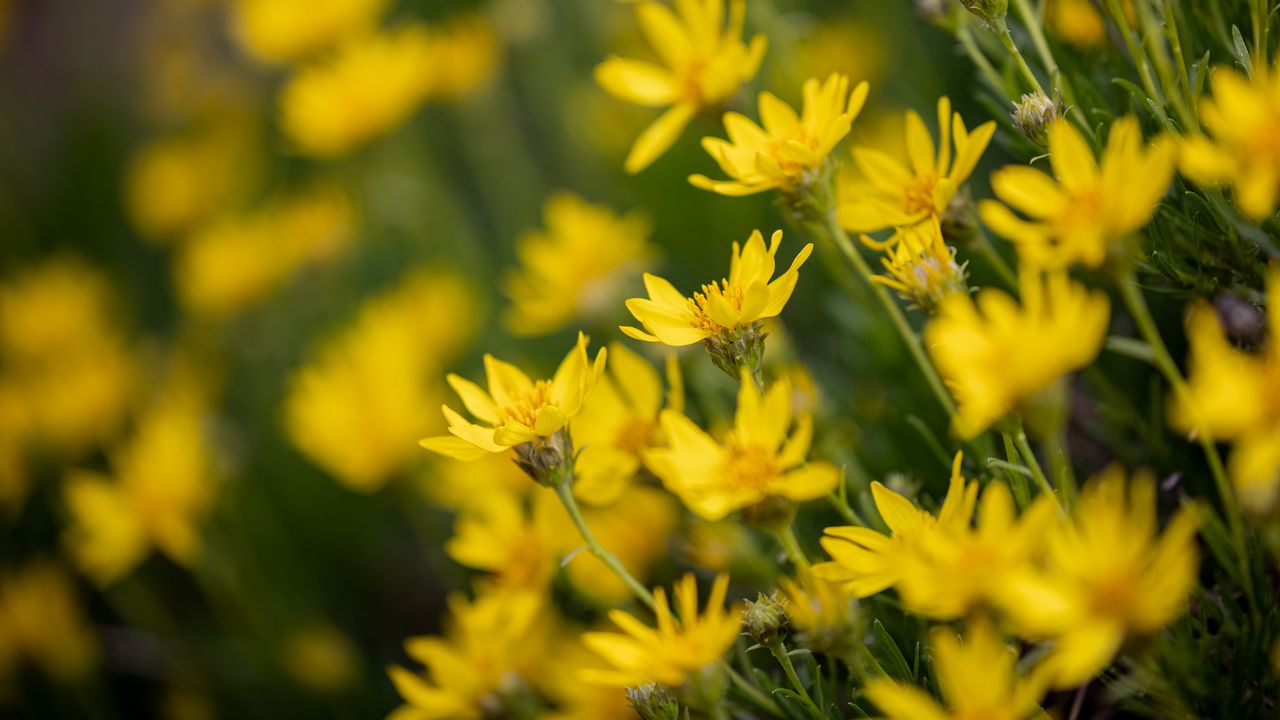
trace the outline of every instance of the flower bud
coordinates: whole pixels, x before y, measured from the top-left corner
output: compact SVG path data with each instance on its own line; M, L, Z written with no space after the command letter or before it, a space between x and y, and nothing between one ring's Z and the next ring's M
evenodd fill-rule
M1061 103L1051 99L1042 92L1038 92L1027 94L1023 94L1019 100L1013 104L1014 109L1011 115L1013 125L1033 142L1042 147L1048 147L1048 129L1051 123L1062 115Z
M1008 0L959 0L961 4L971 13L988 23L1004 18L1007 14Z
M680 711L678 702L665 687L652 683L647 683L637 687L628 687L625 691L628 702L642 720L679 720Z
M519 444L514 448L516 456L515 462L527 475L540 484L550 487L557 487L569 478L569 470L574 452L572 441L566 429L561 429L549 437Z
M786 607L787 600L774 592L766 596L761 592L755 601L747 601L743 614L743 625L748 635L761 645L769 645L782 639L785 635L790 622Z
M738 379L743 368L748 369L753 377L758 377L761 367L766 334L763 330L763 322L757 321L748 327L727 329L702 341L713 363L733 378Z

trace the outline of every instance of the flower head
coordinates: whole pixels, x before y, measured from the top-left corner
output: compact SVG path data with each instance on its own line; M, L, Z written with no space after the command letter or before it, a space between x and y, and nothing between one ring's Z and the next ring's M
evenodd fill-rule
M724 102L757 72L767 43L764 35L755 35L748 45L741 38L745 13L745 0L729 0L727 25L725 20L726 0L683 0L676 3L678 14L660 3L647 1L637 4L636 17L642 32L661 60L661 64L612 56L596 67L596 82L612 96L638 105L669 108L640 134L633 145L624 166L629 174L641 171L668 150L698 111Z
M789 190L796 185L807 185L813 181L833 149L849 132L853 122L863 107L870 86L864 80L849 94L849 78L833 72L823 83L812 77L803 86L803 108L799 117L789 105L768 92L760 93L759 106L763 128L742 115L732 112L724 114L724 124L730 139L704 138L703 146L731 179L726 181L716 181L701 175L692 175L689 179L694 186L729 196L749 195L773 189Z
M1014 126L1033 142L1042 147L1048 146L1048 129L1053 122L1063 115L1063 109L1060 103L1051 99L1041 91L1028 94L1023 94L1018 102L1013 103L1011 118Z
M820 462L804 464L812 436L812 424L808 416L800 416L793 433L787 436L792 420L790 383L784 379L777 381L763 396L744 371L733 428L723 443L718 443L683 414L670 410L662 412L661 421L667 447L649 451L645 456L646 464L696 515L708 520L719 520L735 510L757 505L771 496L796 501L810 500L829 493L838 482L839 472L833 465Z
M802 569L795 580L783 577L779 582L780 587L788 600L787 611L793 626L798 632L797 642L804 647L836 657L847 657L854 643L858 642L857 601L846 585L825 580L816 576L811 572Z
M0 580L0 681L9 687L21 687L16 671L20 662L26 660L36 665L50 677L65 682L77 680L92 668L97 659L98 649L94 629L88 621L76 592L74 581L63 568L49 561L39 560L16 570L8 567Z
M722 574L715 579L703 615L698 613L697 583L693 574L685 574L674 591L679 618L673 613L664 588L655 588L654 593L657 628L650 628L628 613L620 610L610 610L609 617L624 633L593 632L584 634L583 643L613 666L606 670L583 670L584 680L623 687L655 682L671 687L680 687L688 676L717 661L733 643L740 631L740 612L725 610L724 605L730 577Z
M1060 376L1091 363L1101 349L1109 323L1109 303L1104 293L1092 292L1074 282L1063 272L1040 273L1025 271L1021 275L1021 307L1009 295L994 289L983 290L975 300L962 292L944 298L934 319L925 327L925 339L931 356L960 406L952 429L963 438L973 437L997 421L1024 400L1053 384Z
M387 0L320 0L237 0L234 4L233 28L236 38L249 55L264 63L294 62L327 48L344 38L371 29L387 4Z
M974 169L995 131L995 122L985 123L970 133L958 113L952 113L949 99L942 96L937 105L938 124L941 136L937 147L920 115L913 111L907 112L905 131L908 159L904 162L879 149L861 146L854 148L852 159L863 177L858 181L841 186L838 211L840 223L852 232L869 232L886 228L913 225L931 216L941 216L947 209L951 200Z
M882 263L889 274L872 276L873 280L897 291L900 296L922 310L932 312L945 297L954 293L967 293L965 266L956 262L954 249L945 244L939 220L935 217L914 226L897 229L893 237L885 243L879 243L864 234L861 240L870 247L883 249Z
M992 174L992 188L1002 201L1030 218L1024 220L998 201L983 201L979 208L983 221L995 232L1017 244L1024 258L1039 266L1056 267L1077 263L1096 268L1105 261L1114 245L1148 224L1171 181L1177 146L1167 135L1145 149L1137 119L1130 116L1114 122L1100 164L1081 133L1068 120L1058 119L1048 129L1048 144L1053 176L1029 166L1008 166Z

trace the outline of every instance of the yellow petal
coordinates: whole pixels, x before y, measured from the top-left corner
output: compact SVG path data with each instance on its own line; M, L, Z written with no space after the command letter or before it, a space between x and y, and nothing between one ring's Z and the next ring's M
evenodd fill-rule
M669 71L650 63L616 57L612 57L597 66L594 73L596 81L605 91L622 100L643 106L664 106L672 104L677 98L678 93L676 84Z
M697 107L687 103L678 103L667 110L641 133L634 143L624 163L624 168L628 174L638 173L667 151L675 142L693 117Z

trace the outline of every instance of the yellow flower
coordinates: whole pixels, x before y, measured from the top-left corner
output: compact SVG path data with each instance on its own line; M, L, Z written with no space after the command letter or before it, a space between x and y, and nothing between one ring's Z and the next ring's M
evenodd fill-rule
M926 312L932 312L946 296L956 293L967 293L965 266L956 262L954 249L946 245L938 219L933 217L913 226L897 229L891 239L882 244L863 234L861 241L870 247L884 251L881 262L889 274L872 276L873 280L898 292L901 297Z
M573 548L577 535L557 497L550 493L538 493L532 496L532 507L526 512L524 501L519 495L487 493L484 502L462 513L455 526L454 536L445 543L445 551L454 560L463 566L487 572L486 582L501 588L545 591L559 568L561 556Z
M74 471L68 475L63 495L72 521L66 533L67 546L84 572L96 583L106 587L129 573L154 548L180 564L191 566L197 559L200 548L199 523L210 510L214 500L211 450L203 436L204 411L199 389L180 386L171 388L140 418L133 436L110 455L113 477L90 471Z
M959 406L952 430L962 438L972 438L1001 419L1022 401L1052 385L1058 378L1091 362L1101 349L1109 323L1109 302L1104 294L1090 291L1072 281L1062 270L1043 274L1024 270L1020 275L1022 306L1004 292L984 288L975 301L966 294L953 294L944 298L934 319L925 327L925 340L935 364L957 400Z
M387 720L478 720L491 714L493 708L499 708L503 691L519 690L521 679L526 679L538 670L548 643L545 600L538 592L485 592L471 602L456 594L448 598L449 617L442 636L415 637L406 641L405 649L409 657L425 666L425 672L414 672L399 666L391 666L387 672L405 704L390 714Z
M508 329L516 335L545 335L560 329L576 318L595 320L609 317L619 302L626 281L650 264L657 250L648 241L652 223L636 213L618 216L606 207L591 204L571 193L557 193L544 206L545 230L529 233L519 239L516 251L521 267L508 271L503 287L512 303L504 319Z
M473 294L460 278L448 272L426 269L411 273L394 288L364 303L352 324L318 346L311 361L292 376L282 412L288 437L303 453L351 489L366 492L375 491L416 458L414 443L425 434L439 428L439 419L432 410L442 394L435 375L468 343L476 324Z
M581 631L571 630L555 644L548 658L549 666L542 679L544 693L555 703L555 709L544 716L549 720L634 720L637 715L623 690L605 685L582 682L581 675L586 670L599 670L607 668L605 661L582 644Z
M573 443L581 449L575 468L574 494L585 502L595 505L610 504L621 494L641 467L643 453L660 444L662 437L658 415L664 404L662 382L656 370L643 358L616 341L608 347L609 372L598 382L573 428ZM678 412L683 411L683 394L678 364L673 356L668 356L667 368L670 386L665 406Z
M1131 116L1114 121L1100 164L1085 139L1068 119L1055 120L1048 129L1049 153L1054 176L1029 166L1008 166L991 175L992 188L1000 199L1029 218L1025 221L1000 202L987 200L980 204L981 218L993 231L1016 243L1024 259L1040 266L1058 267L1077 263L1096 268L1106 260L1114 244L1135 233L1151 220L1171 181L1178 145L1166 134L1145 148L1137 119Z
M1185 506L1176 513L1162 534L1157 537L1156 488L1153 475L1139 472L1126 486L1125 472L1115 465L1087 484L1074 508L1073 518L1052 528L1047 545L1047 565L1041 570L1009 575L999 587L1004 612L1012 620L1017 632L1024 637L1052 639L1053 650L1043 663L1056 688L1070 688L1084 683L1111 663L1128 633L1148 635L1156 632L1185 612L1187 597L1197 582L1198 556L1195 539L1199 521L1195 506Z
M1056 36L1067 43L1083 48L1099 45L1106 39L1106 24L1100 12L1090 0L1053 0L1045 7L1045 22L1048 29Z
M359 655L347 636L335 627L326 623L305 628L290 637L281 654L281 662L292 677L308 688L326 694L337 693L349 687L358 675L360 664Z
M579 332L577 343L561 363L552 379L531 380L522 370L491 355L485 355L484 361L488 383L488 392L458 375L451 374L446 378L471 414L486 425L473 424L447 405L442 407L449 426L450 435L426 438L419 444L433 452L463 460L480 458L487 453L502 453L511 448L522 446L532 452L535 446L544 446L579 412L604 368L607 351L601 349L592 363L587 356L587 337Z
M1036 712L1045 688L1040 675L1033 670L1031 677L1023 677L1016 668L1018 656L988 621L981 620L970 624L963 642L950 628L938 627L931 630L929 643L939 690L946 706L941 705L924 690L881 677L868 680L865 689L866 694L887 720L1024 720Z
M787 271L771 280L775 267L775 257L782 238L781 230L775 231L767 250L759 230L753 232L743 248L733 242L729 277L717 283L703 285L701 291L688 298L684 297L665 279L646 273L644 281L649 297L628 299L626 307L642 325L643 330L626 326L620 328L628 337L648 342L659 342L673 346L685 346L749 328L759 321L777 316L790 298L798 279L798 270L812 252L812 243L808 244L798 253Z
M595 80L605 91L622 100L646 107L669 107L635 141L623 165L629 174L641 171L669 149L696 113L703 108L716 106L731 97L742 84L754 76L763 57L767 41L763 35L755 35L748 45L741 40L745 11L745 0L729 0L727 26L725 22L726 0L680 0L677 4L678 15L658 2L642 2L636 6L636 18L642 32L661 60L661 64L612 56L596 67Z
M891 227L909 226L945 212L954 196L974 169L995 131L995 122L988 122L969 132L959 114L952 112L949 99L942 96L937 105L938 123L941 136L937 148L921 117L913 110L906 113L905 136L908 160L904 162L878 148L859 146L853 150L854 163L862 175L861 180L840 189L839 220L846 229L855 232L868 232Z
M258 61L272 64L298 61L334 45L343 39L373 29L387 4L386 0L241 0L235 0L232 22L235 37L248 54Z
M1197 304L1187 313L1188 338L1191 346L1188 401L1171 406L1171 420L1176 427L1188 433L1207 432L1215 439L1234 442L1229 468L1241 504L1251 511L1262 514L1273 508L1280 497L1280 310L1276 307L1280 294L1280 265L1273 265L1268 277L1269 321L1269 341L1260 353L1245 353L1233 346L1226 337L1213 308L1206 304Z
M425 26L414 24L353 41L343 46L334 54L300 71L284 89L281 97L280 122L285 135L302 154L324 158L342 155L399 126L425 101L430 90L433 53L429 33Z
M686 677L719 660L733 643L740 631L740 613L733 610L726 612L724 604L730 577L722 574L715 579L703 615L698 614L696 578L686 573L675 588L675 600L679 615L678 620L671 610L665 590L661 587L654 590L657 628L650 628L628 613L620 610L610 610L609 617L624 633L589 632L583 635L583 643L613 666L607 670L584 670L582 676L585 681L621 687L634 686L653 681L673 688L682 685Z
M732 180L716 181L702 175L691 175L689 181L697 187L729 196L749 195L773 189L790 190L796 185L807 185L816 180L832 150L849 132L866 99L869 88L868 82L862 81L849 94L849 78L833 73L823 83L812 77L804 83L802 113L798 116L792 108L772 94L764 91L759 98L759 109L763 128L742 115L734 112L726 113L723 120L730 140L710 137L703 140L703 146Z
M779 584L788 601L787 610L791 623L799 632L798 640L802 646L831 655L845 657L853 650L853 644L859 642L857 620L857 601L846 585L832 582L817 577L810 571L801 570L796 579L781 577Z
M501 46L489 21L480 13L466 13L449 19L438 25L427 25L428 46L431 53L429 63L430 72L427 93L429 99L449 101L461 99L482 86L492 76L501 56Z
M488 454L476 460L464 461L449 458L440 458L422 473L419 485L427 500L435 506L460 513L482 506L490 493L521 495L526 494L535 487L528 482L528 477L508 458L498 454Z
M36 561L16 571L8 570L0 583L0 681L7 686L17 679L18 663L24 659L39 666L44 673L62 682L70 682L84 676L97 661L98 649L94 631L88 622L71 579L61 567L46 561Z
M1210 75L1213 97L1201 100L1200 119L1211 136L1190 135L1183 143L1180 161L1180 170L1197 183L1208 186L1231 185L1235 191L1235 201L1244 213L1258 222L1273 214L1280 196L1280 151L1272 141L1280 126L1280 73L1258 61L1251 80L1230 68L1218 66Z
M786 378L774 382L764 397L744 370L734 425L722 445L678 411L664 410L660 418L668 447L649 450L645 455L646 465L698 516L708 520L719 520L734 511L758 504L771 496L796 501L810 500L832 492L839 479L839 470L831 464L822 462L804 464L812 437L812 423L808 416L799 416L794 432L787 436L792 423L791 388Z

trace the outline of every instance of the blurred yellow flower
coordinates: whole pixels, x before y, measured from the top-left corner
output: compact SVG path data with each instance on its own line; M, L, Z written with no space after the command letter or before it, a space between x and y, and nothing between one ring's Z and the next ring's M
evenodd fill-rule
M821 22L812 24L807 34L794 46L801 71L800 77L824 77L832 73L874 81L881 76L886 60L884 41L877 27L862 20L849 17L825 19ZM773 85L785 86L795 83L780 72L775 74L779 81Z
M742 115L732 112L724 114L724 123L730 140L711 137L703 139L703 146L731 179L719 182L699 174L691 175L688 180L697 187L729 196L749 195L773 189L789 191L796 185L808 185L818 178L833 148L847 135L864 104L869 90L868 82L862 81L849 94L849 78L834 73L821 83L814 77L803 84L803 106L800 116L788 105L769 92L760 93L759 108L763 128Z
M605 91L618 98L641 106L668 107L635 141L623 165L629 174L641 171L668 150L700 109L718 105L731 97L742 84L755 76L767 44L764 35L755 35L747 45L741 40L745 11L745 0L729 0L727 26L725 22L726 0L683 0L677 3L678 15L658 2L640 2L636 8L636 18L642 32L661 60L662 65L612 56L596 67L595 78Z
M672 687L684 685L686 677L719 660L732 644L740 631L740 613L734 610L726 612L724 605L730 577L722 574L715 579L703 614L698 614L696 578L686 573L674 589L679 619L673 614L664 588L656 588L654 592L657 628L650 628L628 613L620 610L610 610L609 617L624 633L590 632L583 635L583 643L613 666L608 670L587 669L581 675L585 681L621 687L640 685L647 682L655 682Z
M70 552L86 575L99 585L108 586L128 574L154 548L180 564L190 566L196 562L201 547L199 524L211 509L215 498L211 450L204 436L205 413L200 390L180 383L161 391L161 396L139 419L133 435L110 455L112 476L81 469L68 474L63 495L72 522L64 535Z
M300 70L283 90L280 101L280 124L286 136L302 154L328 159L345 154L404 123L426 99L430 90L433 53L430 33L424 25L414 24L351 41L329 56Z
M954 250L945 243L938 218L934 216L911 227L898 228L888 241L880 243L865 235L860 238L865 245L885 252L880 260L889 274L872 276L872 280L896 291L904 299L926 312L933 312L944 297L956 293L968 293L965 265L957 263Z
M905 118L905 135L907 158L905 162L877 147L860 145L853 150L853 161L862 176L840 188L838 215L841 224L851 232L869 232L891 227L909 226L945 212L952 199L973 171L994 134L996 123L988 121L969 132L959 113L953 113L949 99L944 96L938 100L937 113L940 141L936 145L922 118L914 111L907 111Z
M549 667L543 675L543 689L556 706L544 716L549 720L634 720L637 716L624 691L619 688L580 681L584 670L599 670L607 667L604 660L583 645L580 631L571 628L556 644L548 658Z
M579 333L576 345L565 357L552 379L532 380L518 368L487 354L484 358L489 392L458 375L450 374L446 379L458 394L469 412L487 426L474 424L446 405L442 409L449 424L450 435L426 438L419 444L433 452L463 460L476 459L488 453L502 453L513 447L523 446L531 451L545 445L579 412L604 368L607 351L601 349L593 362L588 359L586 335Z
M1064 271L1043 273L1025 270L1020 274L1021 306L1010 296L996 289L983 289L975 300L963 292L944 298L934 319L925 327L924 337L931 356L960 406L953 422L953 431L962 438L972 438L1003 418L1022 401L1047 388L1065 374L1088 365L1100 352L1109 324L1109 302L1103 293L1093 292L1072 281Z
M1269 325L1267 345L1258 353L1246 353L1234 347L1226 336L1212 307L1203 303L1193 306L1187 315L1187 333L1190 345L1189 378L1190 396L1186 402L1173 404L1170 412L1172 425L1187 433L1208 432L1214 439L1234 442L1228 468L1242 506L1258 514L1269 512L1280 499L1280 302L1280 265L1273 265L1268 276Z
M1045 267L1059 267L1077 263L1096 268L1103 264L1115 244L1136 232L1151 220L1172 179L1177 144L1166 134L1145 148L1137 119L1129 116L1113 122L1100 165L1080 131L1069 120L1058 119L1049 126L1048 137L1053 176L1030 166L1008 166L991 175L992 188L1000 199L1029 218L1024 220L998 201L985 200L980 205L981 218L993 231L1017 244L1022 259Z
M755 505L770 497L779 497L798 502L815 499L833 491L841 474L835 466L824 462L805 463L812 436L812 422L807 415L798 417L794 431L787 436L792 423L791 388L788 379L777 380L762 397L757 385L743 373L734 425L722 445L681 413L674 410L664 410L661 416L662 429L668 445L645 453L645 463L696 515L708 520L719 520L734 511Z
M47 561L35 561L18 570L8 569L0 583L0 682L6 686L19 679L19 663L25 660L36 665L49 676L62 682L71 682L84 677L97 661L99 650L94 630L88 622L76 592L72 578L59 566Z
M779 580L779 585L788 600L787 613L792 625L798 632L797 640L804 647L833 656L849 658L854 643L861 643L857 621L857 599L846 585L818 578L810 571L802 569L795 579L784 577Z
M360 661L356 650L347 636L332 625L320 624L300 630L290 637L284 647L281 660L285 668L294 679L308 688L323 693L337 693L349 687L358 675Z
M1211 136L1190 135L1181 143L1180 170L1195 182L1208 186L1231 185L1234 189L1235 202L1245 214L1255 221L1260 221L1273 214L1280 199L1280 150L1272 140L1280 129L1280 72L1258 60L1251 80L1230 67L1217 67L1211 72L1210 81L1213 96L1201 101L1200 120Z
M1172 518L1162 534L1157 535L1156 486L1151 473L1136 473L1127 484L1123 469L1113 466L1086 484L1069 521L1053 527L1047 545L1047 565L1042 569L1008 575L997 589L1003 596L1002 608L1022 637L1052 639L1054 649L1044 661L1045 671L1056 688L1065 689L1083 684L1110 664L1128 634L1151 635L1185 612L1187 600L1197 581L1198 557L1195 537L1200 523L1195 506L1184 506Z
M453 560L466 567L487 572L484 587L495 586L500 588L545 591L560 566L561 556L571 549L577 534L555 495L548 492L532 494L529 511L525 507L524 498L517 494L486 493L485 500L460 515L454 529L454 535L445 543L444 550Z
M649 266L658 252L648 241L652 226L648 219L636 213L619 216L606 207L589 203L578 196L562 192L552 196L544 206L545 230L528 233L519 239L515 250L521 266L508 271L503 286L512 303L504 318L505 326L516 335L543 335L559 330L576 318L591 322L609 318L619 303L626 283L636 274Z
M1045 690L1042 676L1034 670L1029 677L1022 676L1017 669L1018 657L1016 650L1008 645L989 621L980 619L970 623L963 642L950 627L938 627L931 630L929 644L939 691L947 706L942 705L923 689L903 684L886 677L876 677L867 681L864 692L886 720L1024 720L1036 713Z
M386 0L239 0L233 0L232 31L244 50L257 61L271 64L296 62L336 44L345 38L364 33L374 27L387 4Z
M242 312L277 291L302 266L330 261L348 249L355 235L355 211L345 193L333 186L321 185L269 203L254 213L218 221L193 234L176 256L173 270L180 298L185 306L196 315L216 319Z
M752 555L755 551L751 534L742 524L732 519L713 522L704 521L695 518L682 533L679 559L696 568L720 572L728 572L737 563Z
M14 382L0 378L0 508L19 507L29 491L30 478L26 466L30 426L29 414L21 391Z
M365 302L352 324L318 346L311 361L293 375L283 410L288 437L304 454L353 490L368 492L376 490L415 459L415 441L440 426L432 409L441 397L435 374L461 350L474 333L476 321L473 292L452 272L424 269L412 272L391 289Z
M429 58L429 74L427 92L429 99L445 101L459 100L484 85L493 74L501 58L502 47L493 27L482 13L464 13L440 23L427 26Z
M489 494L527 494L536 487L528 482L528 478L509 458L499 454L487 454L479 459L467 461L441 457L423 471L419 485L427 500L435 506L461 513L483 505Z
M449 613L443 636L416 637L406 641L405 649L409 657L425 666L425 672L414 672L399 666L391 666L387 672L405 704L390 714L387 720L446 720L461 718L476 720L501 707L501 693L518 689L521 678L527 678L539 670L549 641L545 601L538 592L485 592L472 601L456 593L448 598Z

